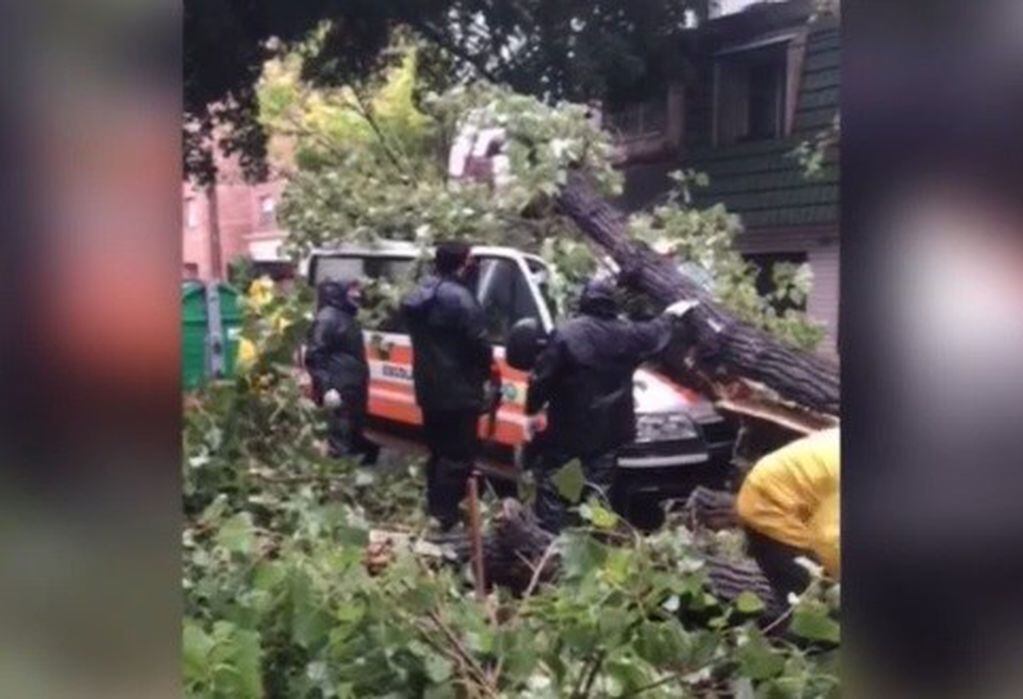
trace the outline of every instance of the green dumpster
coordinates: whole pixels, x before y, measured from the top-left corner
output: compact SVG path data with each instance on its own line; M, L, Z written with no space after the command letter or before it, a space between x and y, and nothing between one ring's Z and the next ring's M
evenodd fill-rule
M206 352L207 318L205 303L205 287L199 282L185 282L182 286L182 373L183 389L194 390L202 381L206 372Z
M224 370L224 376L234 376L243 321L240 294L235 288L226 284L220 284L218 289L220 302L220 314L222 326L222 335L224 342L223 362Z
M207 305L207 286L200 282L190 281L182 284L182 380L184 390L195 390L211 375L210 341L209 343L210 323ZM242 322L242 314L239 293L232 287L222 282L215 287L219 298L220 325L218 329L221 339L221 356L222 376L232 376L235 369Z

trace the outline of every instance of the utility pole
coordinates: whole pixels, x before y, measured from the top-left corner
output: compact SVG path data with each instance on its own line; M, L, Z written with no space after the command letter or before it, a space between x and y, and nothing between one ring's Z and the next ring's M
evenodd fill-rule
M217 193L217 183L215 181L206 187L209 217L209 232L211 279L206 285L207 329L207 365L208 377L222 378L224 369L223 354L224 348L220 307L219 284L222 279L222 260Z
M210 275L213 280L222 280L222 255L220 234L217 192L217 183L215 181L206 187L206 195L208 206L210 258Z

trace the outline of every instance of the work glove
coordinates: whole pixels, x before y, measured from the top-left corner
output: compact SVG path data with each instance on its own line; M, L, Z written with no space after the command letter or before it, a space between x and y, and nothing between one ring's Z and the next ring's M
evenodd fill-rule
M339 408L342 404L342 400L339 392L335 389L330 389L323 395L323 403L324 407L332 409Z
M543 431L546 425L546 420L544 416L540 415L527 417L525 428L526 438L531 441L536 435Z

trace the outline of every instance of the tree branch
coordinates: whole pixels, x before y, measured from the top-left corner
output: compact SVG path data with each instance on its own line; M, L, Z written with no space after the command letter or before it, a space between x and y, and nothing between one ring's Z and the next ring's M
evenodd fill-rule
M596 679L598 673L607 655L607 649L601 649L595 656L590 665L585 668L579 679L576 687L573 691L572 696L575 699L582 699L588 696Z
M538 584L541 576L545 568L547 563L556 550L557 539L555 539L549 545L535 566L533 574L529 582L522 595L523 600L527 599L531 596Z
M410 174L401 160L391 147L386 137L372 113L371 109L357 90L353 88L351 91L355 98L354 106L354 110L364 119L376 136L385 154L399 172L406 175Z
M673 681L677 681L681 679L679 674L673 673L649 684L639 688L623 696L630 697L637 696L641 694Z
M468 665L473 671L484 690L491 696L497 696L495 689L490 685L488 675L484 669L468 651L457 636L443 621L435 610L431 610L427 616L443 634L458 654Z
M490 71L478 58L452 42L441 32L423 21L410 25L416 30L420 32L441 48L470 66L487 80L496 84L501 82L497 75Z

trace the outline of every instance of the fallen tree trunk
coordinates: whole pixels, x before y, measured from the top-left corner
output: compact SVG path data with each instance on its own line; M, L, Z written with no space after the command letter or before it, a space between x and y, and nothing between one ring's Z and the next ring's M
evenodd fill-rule
M669 373L695 375L723 408L773 422L795 431L806 432L837 424L840 407L839 375L837 366L823 358L787 346L767 334L740 321L725 310L698 284L681 273L673 262L628 235L625 216L598 193L581 172L572 174L557 200L559 210L573 220L582 232L611 256L620 268L622 283L666 305L679 300L697 300L700 304L685 315L685 341L678 343L667 353L666 362Z
M487 583L505 588L516 594L528 594L540 583L551 582L558 573L561 562L552 534L540 528L530 511L514 499L505 499L489 533L484 536L483 555ZM365 563L372 575L389 565L398 546L409 546L414 553L443 562L463 564L470 560L471 543L465 532L435 535L424 541L413 541L408 534L375 530L366 552ZM723 602L732 602L744 591L754 592L766 605L765 617L775 617L785 610L783 603L775 597L766 579L753 560L737 561L708 554L706 560L709 590ZM726 494L705 491L704 503L712 503L712 508L727 508L732 499Z

